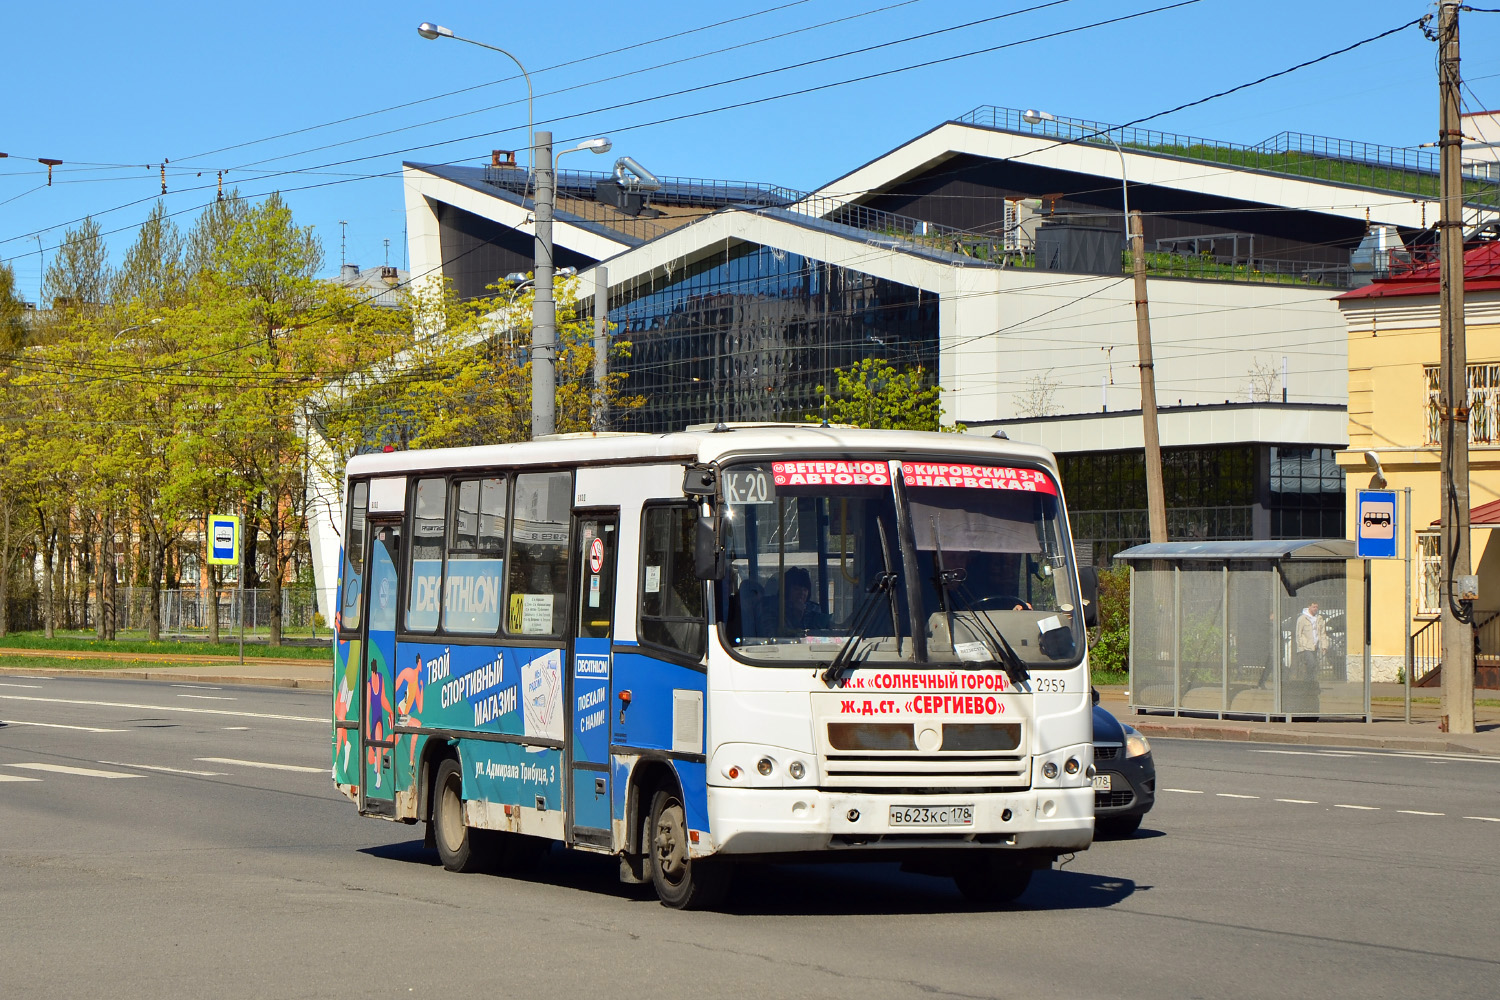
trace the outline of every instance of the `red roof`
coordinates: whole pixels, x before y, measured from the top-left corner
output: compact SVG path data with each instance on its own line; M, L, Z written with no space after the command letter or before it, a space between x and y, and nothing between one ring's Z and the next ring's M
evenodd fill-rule
M1344 293L1336 297L1336 301L1389 297L1435 295L1439 294L1440 265L1437 260L1413 266L1410 270L1373 281L1370 285ZM1464 291L1500 290L1500 241L1489 241L1472 247L1465 252Z
M1471 527L1493 527L1500 526L1500 499L1472 508L1470 512L1470 521ZM1441 517L1431 522L1433 527L1441 525Z

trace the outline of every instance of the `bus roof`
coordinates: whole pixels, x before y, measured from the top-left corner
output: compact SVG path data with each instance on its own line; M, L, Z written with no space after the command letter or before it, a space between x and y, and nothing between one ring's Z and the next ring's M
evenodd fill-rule
M852 453L885 459L902 459L929 456L971 457L979 461L1019 460L1037 463L1056 471L1054 455L1039 446L971 434L830 427L808 424L728 426L723 430L691 430L664 434L620 433L555 435L536 441L476 447L386 452L356 456L348 464L349 476L396 474L425 471L536 466L631 464L662 462L712 462L735 456L768 457Z

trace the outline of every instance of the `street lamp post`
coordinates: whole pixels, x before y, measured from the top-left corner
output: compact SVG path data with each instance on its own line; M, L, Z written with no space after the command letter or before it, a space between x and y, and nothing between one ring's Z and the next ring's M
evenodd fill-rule
M552 216L555 196L551 131L537 132L534 128L534 96L529 74L516 56L505 49L457 35L448 28L424 21L418 28L419 35L426 39L450 38L503 54L516 63L526 81L528 92L528 129L531 137L530 160L531 177L535 192L534 291L532 317L532 439L555 432L555 337L556 314L553 286Z

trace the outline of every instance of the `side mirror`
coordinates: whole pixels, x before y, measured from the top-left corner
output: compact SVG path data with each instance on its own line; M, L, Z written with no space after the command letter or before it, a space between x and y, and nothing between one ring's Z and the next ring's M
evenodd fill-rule
M1080 596L1083 607L1084 623L1086 628L1093 628L1099 625L1098 605L1099 601L1099 582L1097 569L1093 567L1084 567L1079 569Z
M691 466L685 469L683 487L684 495L694 498L712 498L716 491L716 472L711 466Z
M727 566L726 554L719 544L717 536L718 521L717 517L698 517L695 528L695 543L694 560L695 574L699 580L722 580L726 574Z
M1092 702L1094 705L1098 705L1100 701L1100 694L1097 689L1091 687L1092 697Z

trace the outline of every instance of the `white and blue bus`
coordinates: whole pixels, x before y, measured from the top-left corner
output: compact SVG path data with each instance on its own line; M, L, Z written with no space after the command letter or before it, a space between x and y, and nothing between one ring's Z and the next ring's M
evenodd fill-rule
M623 880L651 883L666 905L701 908L721 898L737 860L900 860L910 869L953 878L968 897L991 903L1015 898L1036 870L1091 844L1093 829L1091 706L1084 626L1093 596L1080 588L1054 457L1040 448L967 435L794 426L722 426L663 435L564 436L516 445L362 455L347 466L333 727L333 779L363 815L426 825L429 841L449 870L521 865L554 843L620 857Z

